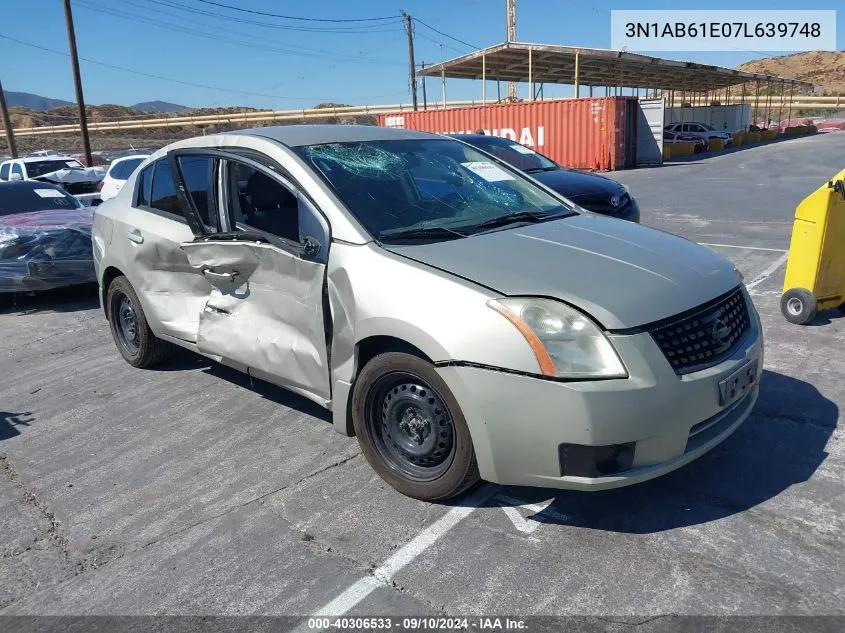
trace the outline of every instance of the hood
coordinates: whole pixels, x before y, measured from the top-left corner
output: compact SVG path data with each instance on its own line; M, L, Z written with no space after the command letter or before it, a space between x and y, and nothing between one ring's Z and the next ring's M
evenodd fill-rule
M420 245L384 245L387 250L478 283L504 295L531 295L557 298L582 309L609 330L633 328L686 311L729 291L740 283L732 263L713 251L683 238L632 223L590 214L584 214L558 220L494 232L451 241Z
M584 197L606 196L608 199L612 196L622 196L626 190L617 182L601 176L563 168L558 170L534 173L529 175L564 196L574 201Z

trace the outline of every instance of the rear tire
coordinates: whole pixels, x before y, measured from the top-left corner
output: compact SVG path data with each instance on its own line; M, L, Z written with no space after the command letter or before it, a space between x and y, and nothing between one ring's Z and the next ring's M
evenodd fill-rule
M111 332L119 352L130 365L137 368L148 368L160 363L172 353L174 346L168 342L157 338L149 327L141 304L133 287L125 276L119 276L112 281L108 288L106 301Z
M802 325L811 321L815 316L817 312L817 302L813 294L808 290L801 288L794 288L785 292L782 297L780 305L783 316L791 323Z
M442 500L457 496L477 483L480 478L469 429L457 401L433 366L421 358L406 353L388 352L375 357L365 365L355 382L352 398L352 415L355 432L363 453L374 470L395 489L406 496L426 501Z

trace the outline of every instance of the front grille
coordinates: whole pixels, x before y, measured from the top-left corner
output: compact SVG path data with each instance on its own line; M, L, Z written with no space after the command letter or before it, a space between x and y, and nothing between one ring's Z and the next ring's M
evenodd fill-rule
M623 213L627 210L631 203L630 196L626 193L619 197L618 204L615 206L611 205L610 200L611 196L604 195L602 196L589 196L574 198L573 199L578 205L590 211L597 213L614 215Z
M737 288L729 293L690 311L663 321L649 328L650 333L677 374L685 374L715 365L730 355L751 325L747 306L741 289Z

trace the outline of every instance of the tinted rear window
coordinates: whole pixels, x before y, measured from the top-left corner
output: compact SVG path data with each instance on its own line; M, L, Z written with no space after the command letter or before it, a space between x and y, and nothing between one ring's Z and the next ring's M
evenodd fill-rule
M10 185L0 186L0 216L13 214L56 209L73 209L80 208L81 204L77 199L56 187L52 187L48 185L34 187Z
M146 158L134 158L123 161L117 166L119 170L117 174L110 174L114 179L127 180L135 170Z

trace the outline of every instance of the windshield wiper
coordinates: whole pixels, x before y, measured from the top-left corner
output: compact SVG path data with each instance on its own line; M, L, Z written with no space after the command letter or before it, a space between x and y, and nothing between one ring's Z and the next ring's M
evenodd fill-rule
M561 169L556 166L548 166L546 167L539 167L524 169L523 171L526 173L535 173L540 172L555 171Z
M434 241L455 239L467 237L467 234L443 227L424 227L422 228L410 229L386 233L381 233L379 236L380 241L409 240L432 240Z
M498 229L514 224L524 224L532 222L538 223L570 216L577 213L573 211L565 211L561 212L551 213L546 214L530 212L520 212L491 219L471 227L475 234Z

